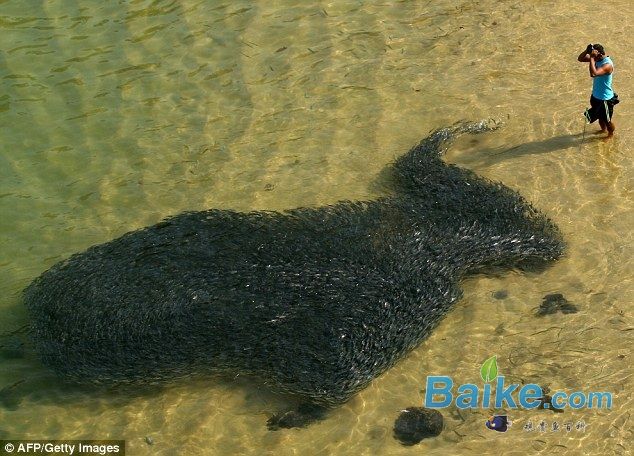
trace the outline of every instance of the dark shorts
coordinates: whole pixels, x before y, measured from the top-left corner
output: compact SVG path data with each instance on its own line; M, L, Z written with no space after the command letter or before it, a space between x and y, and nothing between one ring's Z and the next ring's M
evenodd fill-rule
M591 95L590 102L591 107L585 110L584 114L589 123L593 123L594 121L599 120L606 122L606 123L611 121L613 113L614 103L610 100L604 100L598 99Z

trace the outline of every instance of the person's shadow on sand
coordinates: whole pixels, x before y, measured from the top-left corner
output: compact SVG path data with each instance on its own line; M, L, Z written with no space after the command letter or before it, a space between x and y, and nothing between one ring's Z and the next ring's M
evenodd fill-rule
M583 144L599 141L605 138L591 132L584 133L580 133L556 136L541 140L523 143L513 147L504 149L498 148L488 148L478 149L477 153L466 153L460 156L459 162L469 167L476 166L489 166L498 163L503 160L507 160L516 158L527 155L540 154L549 153L574 147L580 148Z

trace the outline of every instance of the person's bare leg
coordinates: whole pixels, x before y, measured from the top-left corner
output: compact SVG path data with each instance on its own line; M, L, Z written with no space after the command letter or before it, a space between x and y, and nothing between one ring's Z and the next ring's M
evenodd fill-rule
M615 126L613 122L611 121L607 123L607 129L608 133L607 138L609 138L613 136L614 134Z
M599 123L601 130L594 132L594 134L600 134L605 133L608 127L607 126L606 122L603 120L599 119Z

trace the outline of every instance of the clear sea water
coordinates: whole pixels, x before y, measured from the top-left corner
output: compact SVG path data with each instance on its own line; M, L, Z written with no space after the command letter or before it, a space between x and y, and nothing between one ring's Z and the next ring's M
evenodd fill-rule
M314 2L194 1L0 0L0 438L126 439L128 454L360 455L425 454L631 454L632 436L632 266L634 106L632 10L630 1L470 1ZM183 211L216 208L275 210L375 197L377 176L386 165L434 129L461 119L503 119L506 127L495 133L459 141L445 159L516 189L557 222L569 243L566 257L543 273L476 277L463 282L464 297L421 346L324 421L305 429L268 432L265 419L285 406L284 399L249 381L202 379L178 382L158 389L101 392L65 386L41 365L34 353L20 346L21 329L29 322L20 291L44 270L71 254ZM421 404L426 374L452 375L457 384L478 381L480 364L495 353L500 370L509 380L547 385L553 390L607 390L615 393L612 410L512 411L512 428L504 435L484 428L491 410L444 410L444 433L410 448L400 445L392 436L392 425L401 408ZM590 84L587 67L575 60L587 42L602 42L615 62L614 85L622 100L615 113L616 137L607 143L591 134L597 126L584 127L582 113L588 103ZM535 311L547 293L561 293L581 311L536 318ZM525 423L586 422L586 431L525 432ZM503 289L505 299L492 296Z

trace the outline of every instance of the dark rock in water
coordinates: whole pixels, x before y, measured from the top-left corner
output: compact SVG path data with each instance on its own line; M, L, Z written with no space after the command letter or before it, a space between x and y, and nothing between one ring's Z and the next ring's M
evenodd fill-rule
M574 313L578 312L578 308L574 305L567 301L563 295L559 293L554 294L549 294L544 297L542 303L537 311L537 316L541 316L554 314L560 311L565 314Z
M549 395L550 389L548 386L541 386L543 396L537 400L541 401L539 403L538 409L551 410L555 413L563 413L563 409L555 407L552 402L552 396Z
M544 303L549 303L560 305L568 302L563 295L564 294L558 293L555 293L551 294L545 295L543 299Z
M563 409L555 407L552 403L552 398L549 394L544 394L543 397L539 398L540 403L539 404L538 409L544 409L551 410L556 413L563 413Z
M343 403L418 345L432 330L460 296L459 282L464 276L489 270L545 264L560 257L565 246L557 227L513 190L477 176L474 172L443 163L441 156L450 141L460 132L478 133L496 128L484 123L462 123L436 131L391 165L394 194L371 201L345 202L318 208L303 208L280 212L240 212L217 210L184 213L89 249L51 267L25 290L25 302L31 314L33 339L44 363L71 381L153 383L180 377L213 373L250 374L277 390L289 392L310 403L330 406Z
M442 431L443 427L443 418L441 413L436 410L419 407L409 407L402 412L395 421L394 430L394 434L395 438L405 445L413 445L419 443L422 439L439 435Z
M506 299L508 296L508 291L506 290L499 290L495 292L494 291L493 296L494 298L499 300Z
M311 423L325 418L326 408L321 406L309 403L302 403L297 409L277 414L270 418L267 423L269 430L278 430L284 428L295 428L304 427Z
M145 437L145 442L149 445L153 445L154 443L154 441L152 437L148 436Z
M565 303L560 306L560 311L565 314L576 313L578 312L578 308L574 305L570 303Z
M540 316L549 315L557 313L559 310L559 305L556 301L544 299L537 312L537 315Z

